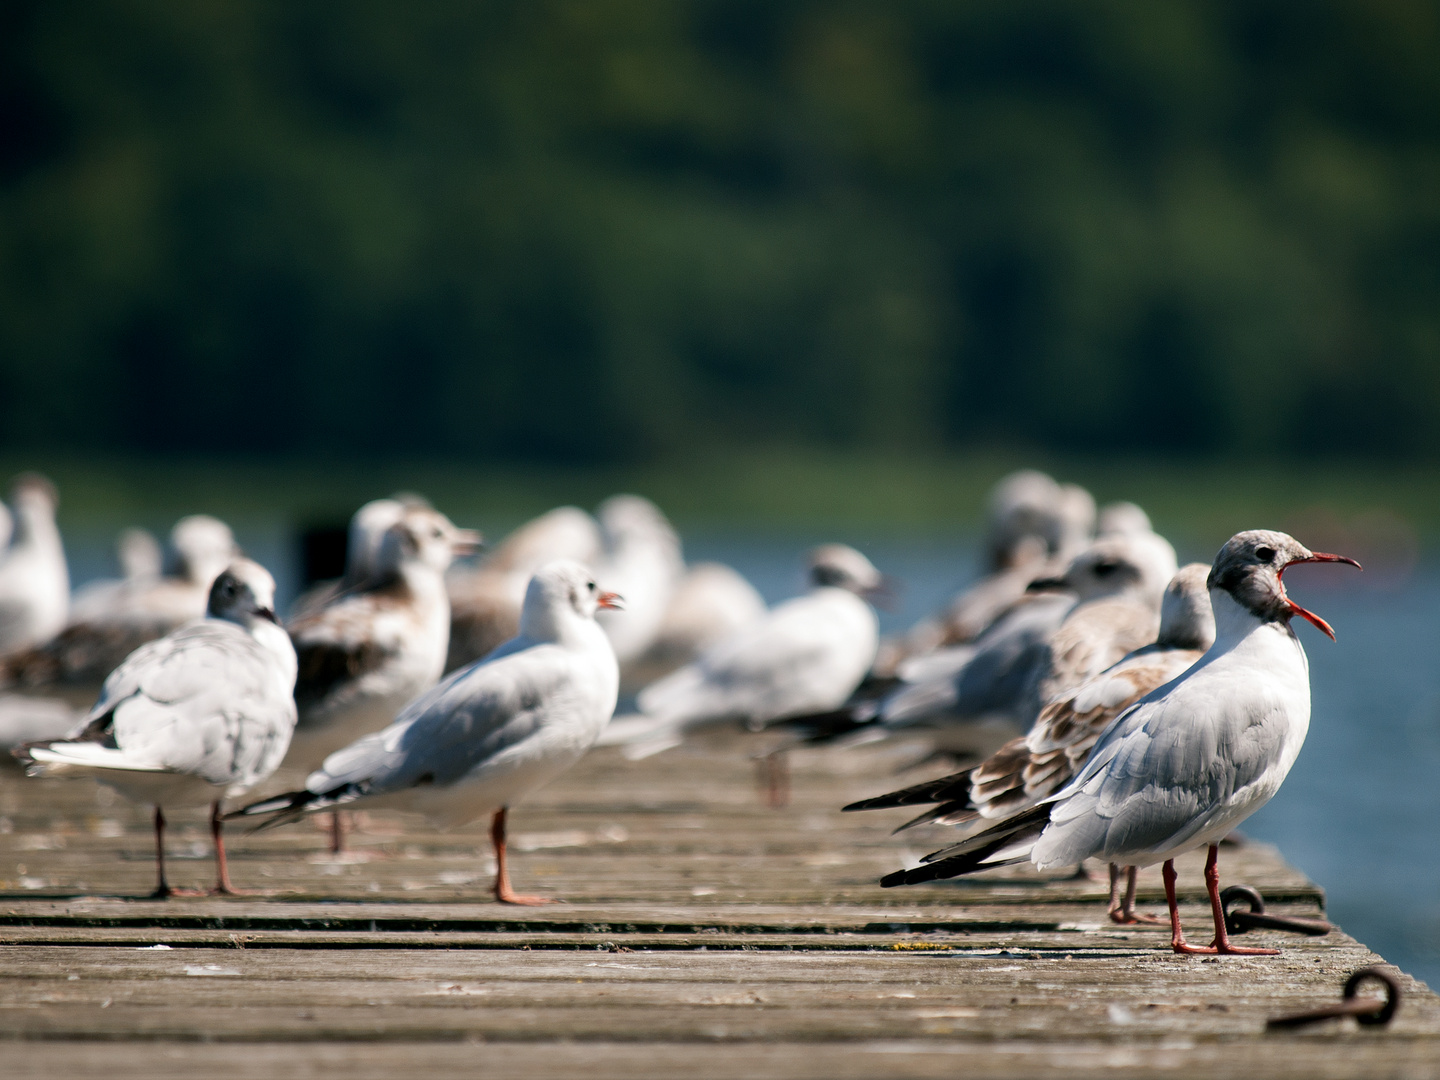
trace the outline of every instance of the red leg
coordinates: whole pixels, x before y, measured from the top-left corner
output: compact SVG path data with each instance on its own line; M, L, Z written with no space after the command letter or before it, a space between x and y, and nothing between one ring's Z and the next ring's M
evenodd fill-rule
M506 839L506 827L508 807L500 807L493 816L491 834L497 864L496 877L494 889L496 901L503 903L533 906L555 902L553 898L515 894L511 887L508 873Z
M330 811L330 831L331 837L330 850L331 854L337 855L345 851L345 823L340 810Z
M1178 877L1172 860L1166 860L1162 867L1162 876L1165 888L1172 932L1172 949L1178 954L1206 954L1215 952L1212 948L1191 946L1185 942L1180 920L1175 885Z
M1218 865L1218 844L1210 844L1205 869L1205 878L1212 909L1216 932L1216 936L1212 945L1212 951L1220 955L1279 955L1279 950L1273 949L1234 946L1230 944L1225 924L1224 910L1220 897Z
M1122 901L1118 885L1119 867L1115 864L1111 864L1110 869L1111 880L1110 917L1112 921L1122 925L1163 925L1165 921L1151 915L1137 913L1134 908L1137 880L1137 868L1133 866L1126 867L1126 885Z
M210 891L210 895L246 895L248 890L240 890L232 886L228 872L228 865L223 836L223 824L220 814L221 802L217 801L212 804L210 824L217 871L217 883Z

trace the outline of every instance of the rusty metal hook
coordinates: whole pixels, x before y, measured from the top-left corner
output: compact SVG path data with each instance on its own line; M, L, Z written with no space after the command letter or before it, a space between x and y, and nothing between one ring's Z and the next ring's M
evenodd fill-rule
M1341 1002L1302 1013L1267 1021L1267 1030L1289 1029L1328 1019L1353 1016L1361 1026L1386 1025L1397 1012L1402 995L1398 984L1392 975L1377 966L1356 970L1345 983ZM1382 1000L1369 997L1357 999L1356 994L1360 985L1367 980L1376 980L1386 988L1386 997Z
M1223 890L1220 895L1227 933L1239 934L1251 929L1267 929L1285 931L1311 936L1325 936L1333 930L1334 926L1325 920L1266 914L1264 900L1259 891L1247 885L1232 885ZM1249 910L1230 910L1231 902L1242 899L1249 904Z

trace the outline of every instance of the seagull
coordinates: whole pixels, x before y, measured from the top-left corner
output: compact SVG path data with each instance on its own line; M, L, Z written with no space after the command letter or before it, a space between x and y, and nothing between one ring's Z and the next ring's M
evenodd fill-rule
M862 682L873 661L878 641L877 617L867 600L884 590L884 577L862 553L842 544L827 544L813 550L809 556L811 591L774 607L763 619L716 644L691 663L644 689L637 697L638 715L618 720L602 741L607 744L627 744L627 756L642 758L680 744L688 733L719 724L738 723L751 730L760 730L782 718L837 709Z
M572 561L556 561L539 569L528 586L518 635L486 657L454 672L406 707L390 726L331 754L306 780L305 789L256 802L229 816L277 815L271 824L343 805L374 805L423 813L439 828L460 826L489 813L497 866L494 895L501 903L538 904L545 898L514 894L508 875L506 833L509 806L576 763L593 744L614 711L618 689L618 667L609 640L593 619L597 611L619 608L620 597L601 590L588 569Z
M1078 775L1064 788L1030 808L880 881L887 887L953 877L992 867L1028 861L1041 869L1078 865L1089 857L1131 867L1161 863L1175 953L1273 955L1276 950L1243 948L1229 943L1219 891L1218 841L1271 799L1292 767L1308 730L1310 707L1308 659L1290 623L1298 615L1334 639L1329 624L1288 597L1281 578L1286 568L1303 562L1358 563L1346 557L1311 551L1285 533L1257 529L1236 534L1220 549L1207 580L1217 630L1215 642L1186 673L1148 694L1111 722ZM1198 847L1208 847L1205 875L1216 934L1210 947L1185 942L1176 899L1174 857Z
M116 542L116 556L123 575L118 579L101 579L91 582L72 593L69 606L69 623L73 624L107 617L117 609L123 609L126 596L148 587L160 579L163 571L163 553L158 542L150 532L141 528L125 528L118 534Z
M264 568L247 559L236 560L214 580L206 616L138 649L107 678L99 698L76 731L64 739L29 744L14 751L31 776L88 777L116 788L129 798L154 805L158 899L177 894L165 878L163 806L209 803L218 879L213 894L232 894L223 840L219 805L225 797L239 795L274 772L284 757L296 719L292 690L296 672L295 650L274 615L274 580Z
M295 696L300 717L286 762L313 770L332 752L388 725L408 702L436 684L443 672L450 631L450 610L443 576L455 556L474 549L479 534L456 528L443 513L412 504L386 530L361 584L337 592L321 607L292 619L287 626L299 660ZM332 819L332 850L338 853L344 845L338 812Z
M897 831L924 824L960 825L1012 816L1060 790L1074 777L1111 721L1137 700L1187 671L1215 641L1215 626L1206 584L1209 566L1195 562L1179 569L1165 592L1157 641L1134 651L1107 670L1046 704L1028 735L1014 739L981 764L946 777L844 807L848 811L937 804L901 826ZM1118 869L1112 864L1110 918L1121 924L1153 921L1134 912L1135 867L1128 867L1124 900L1119 896Z
M600 624L609 636L622 670L622 682L630 684L628 667L645 653L660 631L672 596L685 571L678 535L659 508L643 497L623 494L610 497L597 508L597 516L604 539L604 551L593 566L598 582L626 597L624 610L600 616Z
M907 659L973 641L1021 598L1032 581L1059 573L1089 542L1095 522L1095 502L1086 489L1073 484L1060 485L1047 474L1025 469L1001 480L990 496L985 550L988 568L982 577L950 600L944 609L919 621L901 637L883 642L874 673L885 678L896 674Z
M972 654L958 656L954 669L934 668L917 681L892 691L873 712L879 723L891 730L919 726L943 729L983 721L1002 721L1022 730L1029 729L1045 702L1100 672L1134 649L1153 641L1157 633L1161 595L1177 567L1173 548L1162 538L1152 534L1144 537L1109 537L1096 541L1073 560L1062 576L1032 581L1026 601L1016 605L976 642Z
M294 619L323 608L337 596L347 590L368 584L379 574L387 572L378 566L381 547L387 530L402 518L409 509L434 509L429 501L422 496L412 493L398 493L391 497L372 500L359 508L352 516L347 529L344 572L341 578L318 582L303 593L291 604L289 619ZM464 536L479 536L467 530L460 530Z
M450 672L488 654L497 646L513 638L518 631L521 610L530 579L541 565L564 558L588 566L595 564L603 545L599 527L587 512L572 506L561 506L530 521L507 536L478 568L453 567L446 579L451 608L450 644L445 669Z
M712 646L760 620L767 610L764 599L745 577L731 567L716 562L701 562L689 567L673 593L658 631L646 652L632 663L629 674L637 683L648 684L694 660Z
M0 659L0 688L60 698L79 708L93 701L107 675L138 648L205 614L214 580L240 553L228 525L208 515L192 515L177 522L170 533L172 572L164 576L153 576L153 555L138 552L144 542L128 541L130 565L125 580L107 582L76 595L69 624L57 635L42 644Z
M52 483L35 473L25 473L15 479L10 492L14 531L9 548L0 553L0 654L15 652L48 640L65 626L69 601L69 577L60 534L54 519L59 497Z

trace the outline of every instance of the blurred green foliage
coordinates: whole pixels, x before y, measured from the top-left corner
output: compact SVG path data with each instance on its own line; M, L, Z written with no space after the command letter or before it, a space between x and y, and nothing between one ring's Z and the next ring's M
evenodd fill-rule
M1440 459L1440 4L1418 0L997 0L885 2L533 0L451 3L9 0L0 10L0 446L93 450L456 455L538 461L654 461L715 449L794 445L920 455L999 443L1092 451L1390 453Z

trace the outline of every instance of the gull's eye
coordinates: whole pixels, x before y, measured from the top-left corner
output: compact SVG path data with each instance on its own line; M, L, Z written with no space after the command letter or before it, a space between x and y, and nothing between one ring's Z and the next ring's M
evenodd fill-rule
M1261 546L1255 550L1254 554L1257 560L1263 563L1269 564L1273 561L1276 555L1276 551L1272 548L1267 546Z
M1094 565L1094 572L1097 577L1105 577L1115 572L1118 568L1118 564L1113 562L1101 562Z
M596 582L590 581L587 585L589 591L593 594L596 590Z

